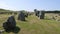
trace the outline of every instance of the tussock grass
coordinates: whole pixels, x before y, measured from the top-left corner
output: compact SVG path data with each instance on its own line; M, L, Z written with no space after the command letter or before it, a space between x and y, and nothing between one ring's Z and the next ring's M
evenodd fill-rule
M18 34L60 34L60 22L53 20L45 20L47 19L42 20L35 16L36 15L30 15L27 19L26 17L26 21L23 21L17 20L18 15L15 16L15 17L17 25L15 26L18 26L20 29L21 27L21 29ZM10 15L5 14L7 15L2 14L1 16L0 14L0 29L3 29L2 24L7 20ZM8 34L7 32L4 32L4 34ZM11 32L12 33L8 33L11 34L15 34Z

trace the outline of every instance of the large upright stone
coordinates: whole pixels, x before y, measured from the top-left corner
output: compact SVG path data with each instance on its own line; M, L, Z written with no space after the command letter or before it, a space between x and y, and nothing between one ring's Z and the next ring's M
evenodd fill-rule
M40 10L39 12L36 8L34 11L36 16L40 17L39 16L39 14Z
M14 16L10 16L4 24L3 22L3 26L5 30L13 30L16 26L16 22Z
M27 14L26 12L25 17L28 17L28 13Z
M36 11L36 16L38 16L39 12L40 11Z
M40 11L39 16L40 14L40 19L44 19L45 12L44 11Z
M25 14L21 11L19 15L18 16L18 20L25 21Z
M14 27L16 26L16 22L14 16L10 16L7 21L11 23L10 24Z
M35 14L37 17L37 9L34 9Z

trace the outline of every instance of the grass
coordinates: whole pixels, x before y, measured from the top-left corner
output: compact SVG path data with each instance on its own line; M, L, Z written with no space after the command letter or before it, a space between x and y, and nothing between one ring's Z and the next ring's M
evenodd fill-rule
M27 19L26 17L26 21L23 21L17 20L17 16L19 15L16 15L15 17L17 25L15 26L17 26L21 29L18 34L60 34L60 22L53 20L48 20L46 19L42 20L35 16L36 15L30 15ZM10 15L6 14L7 15L1 14L0 17L0 30L2 30L3 29L2 24L7 20ZM8 32L4 32L4 34L15 34L13 32L7 33Z

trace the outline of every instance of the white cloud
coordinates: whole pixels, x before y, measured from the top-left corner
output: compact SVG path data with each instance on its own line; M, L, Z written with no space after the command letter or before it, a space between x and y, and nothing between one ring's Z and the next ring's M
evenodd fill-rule
M5 2L4 1L0 1L0 8L1 8L9 10L16 10L16 9L10 6Z
M6 3L2 2L0 2L0 8L6 8L7 10L8 6Z

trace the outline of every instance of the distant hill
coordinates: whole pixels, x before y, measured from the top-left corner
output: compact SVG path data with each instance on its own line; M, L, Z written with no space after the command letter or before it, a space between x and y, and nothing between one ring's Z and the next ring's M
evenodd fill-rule
M11 12L12 10L0 9L0 12Z

